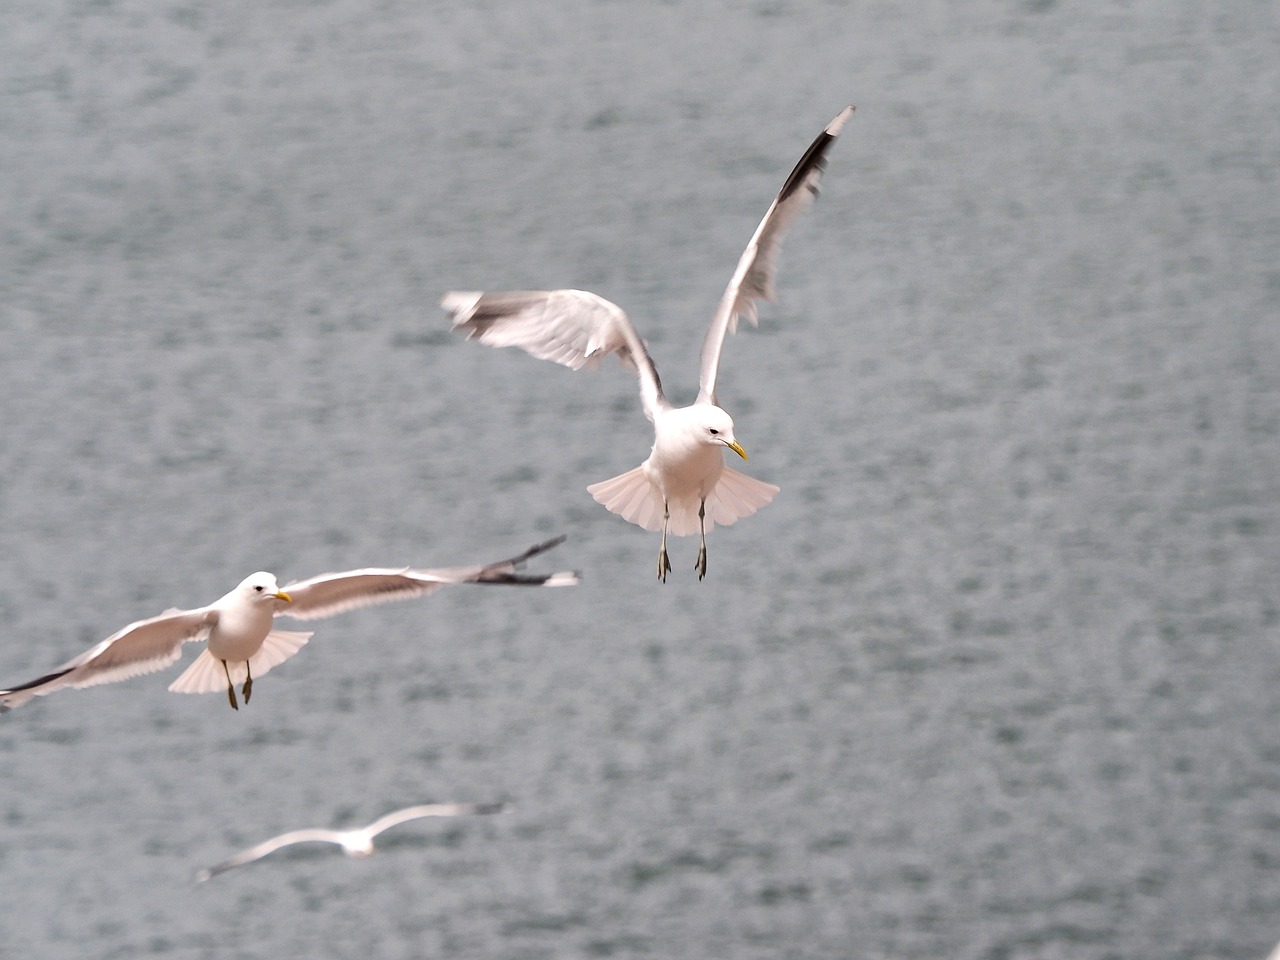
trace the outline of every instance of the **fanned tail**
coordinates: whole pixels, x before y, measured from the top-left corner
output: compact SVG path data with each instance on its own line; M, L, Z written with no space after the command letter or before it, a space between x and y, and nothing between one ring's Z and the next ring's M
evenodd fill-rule
M192 663L168 688L171 692L188 693L204 693L226 691L227 683L221 662L213 657L206 649L200 653Z
M649 531L656 532L661 530L663 507L661 496L645 474L643 465L618 476L587 486L588 492L607 509L619 515L629 522L636 524Z
M715 523L724 526L732 525L736 520L752 515L769 503L780 490L778 486L758 480L736 471L726 466L713 492L706 502L706 528L709 532Z
M703 530L710 533L716 525L729 526L741 518L752 515L769 502L779 490L777 486L760 481L725 466L714 488L706 500L703 521L698 518L699 500L696 496L670 501L668 534L675 537L696 536Z
M261 648L249 661L254 679L264 675L271 669L293 656L307 643L313 632L304 632L277 630L272 630L265 639Z
M649 531L658 532L662 529L663 504L661 495L649 480L641 466L613 478L588 486L588 491L600 503L611 511ZM757 480L726 466L705 505L705 530L709 532L717 525L730 526L739 519L751 515L770 502L779 490L777 486ZM671 536L694 536L699 534L701 527L697 513L700 502L696 497L670 501L668 532Z
M168 688L171 692L186 693L205 693L224 692L227 688L227 673L221 661L213 656L206 648L196 659ZM258 652L249 659L249 667L253 677L257 679L298 652L313 634L309 632L272 630L267 636ZM233 684L243 683L247 675L245 661L228 661L227 666Z

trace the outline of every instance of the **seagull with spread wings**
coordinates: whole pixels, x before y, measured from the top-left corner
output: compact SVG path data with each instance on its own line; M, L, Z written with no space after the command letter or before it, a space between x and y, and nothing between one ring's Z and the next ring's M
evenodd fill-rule
M168 689L182 693L226 692L232 708L239 710L234 686L240 682L245 703L249 703L253 681L298 652L313 633L275 630L274 618L281 615L306 620L331 616L357 607L430 594L444 585L467 583L536 586L559 586L579 583L579 575L568 571L544 575L516 573L521 563L562 543L563 536L538 544L516 557L485 565L440 569L362 569L321 575L279 587L274 574L255 572L222 598L207 606L186 610L172 609L158 616L132 623L45 676L0 692L0 713L65 687L83 687L118 681L163 669L179 659L184 642L207 641L206 648Z
M375 851L373 839L382 832L402 823L421 818L497 814L508 807L503 803L472 804L456 803L411 806L387 814L367 826L343 831L319 828L300 829L280 835L248 848L213 866L197 872L196 882L204 882L231 869L254 862L282 848L296 844L317 842L337 845L350 857L362 859L373 855Z
M677 408L666 399L654 362L624 311L613 303L587 291L450 292L440 300L457 330L491 347L518 346L537 358L551 360L574 369L597 366L599 359L613 352L637 370L644 413L654 426L655 438L650 457L637 468L586 488L602 506L645 529L663 533L656 574L663 583L670 568L666 537L700 535L701 543L695 567L701 580L707 572L706 533L717 523L727 526L767 505L780 488L725 467L723 454L727 448L746 460L747 454L735 437L733 419L717 404L716 387L723 344L742 317L757 325L756 300L774 300L775 263L782 239L794 218L814 203L828 150L855 109L851 105L839 113L809 146L767 211L741 257L704 337L700 358L700 389L694 404Z

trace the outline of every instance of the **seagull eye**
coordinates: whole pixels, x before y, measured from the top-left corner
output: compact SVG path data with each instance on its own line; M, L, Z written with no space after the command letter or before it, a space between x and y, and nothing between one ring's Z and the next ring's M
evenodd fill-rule
M710 428L710 434L714 436L719 434L719 430L714 428Z
M255 585L254 587L255 591L259 592L263 592L264 588L262 585Z

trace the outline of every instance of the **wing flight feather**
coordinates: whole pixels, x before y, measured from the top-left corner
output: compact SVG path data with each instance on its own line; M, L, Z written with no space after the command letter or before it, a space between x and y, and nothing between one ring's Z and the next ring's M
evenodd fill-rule
M190 610L171 610L158 616L132 623L46 675L8 690L0 690L0 712L5 712L36 696L42 696L64 687L85 687L124 679L161 670L180 658L182 643L205 639L217 618L217 612L210 607Z
M726 335L736 331L738 317L744 317L753 325L757 324L756 300L774 301L777 255L786 232L794 220L815 202L826 161L826 153L855 109L851 104L835 117L810 145L787 179L757 228L739 261L708 328L700 354L700 392L697 401L716 403L716 384L721 354Z
M587 291L564 289L551 291L477 292L449 292L439 302L452 318L453 329L492 347L517 346L535 357L553 361L574 369L597 368L602 357L614 354L638 372L643 407L649 420L668 406L655 365L646 348L624 311L612 302Z
M369 568L321 575L286 585L281 589L292 597L292 602L277 601L276 614L304 620L326 617L356 608L429 594L445 585L467 583L537 586L575 585L579 580L578 574L566 571L549 574L522 574L515 571L527 560L563 542L565 537L561 536L534 546L517 556L485 565L435 569L391 568Z

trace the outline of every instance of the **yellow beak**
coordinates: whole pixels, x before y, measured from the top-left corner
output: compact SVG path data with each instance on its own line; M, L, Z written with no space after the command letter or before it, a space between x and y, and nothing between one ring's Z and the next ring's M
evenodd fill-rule
M291 604L293 601L292 597L287 593L283 591L279 591L274 594L274 598L280 599Z
M735 441L731 442L726 442L726 446L738 454L745 462L748 458L747 454L742 446Z

